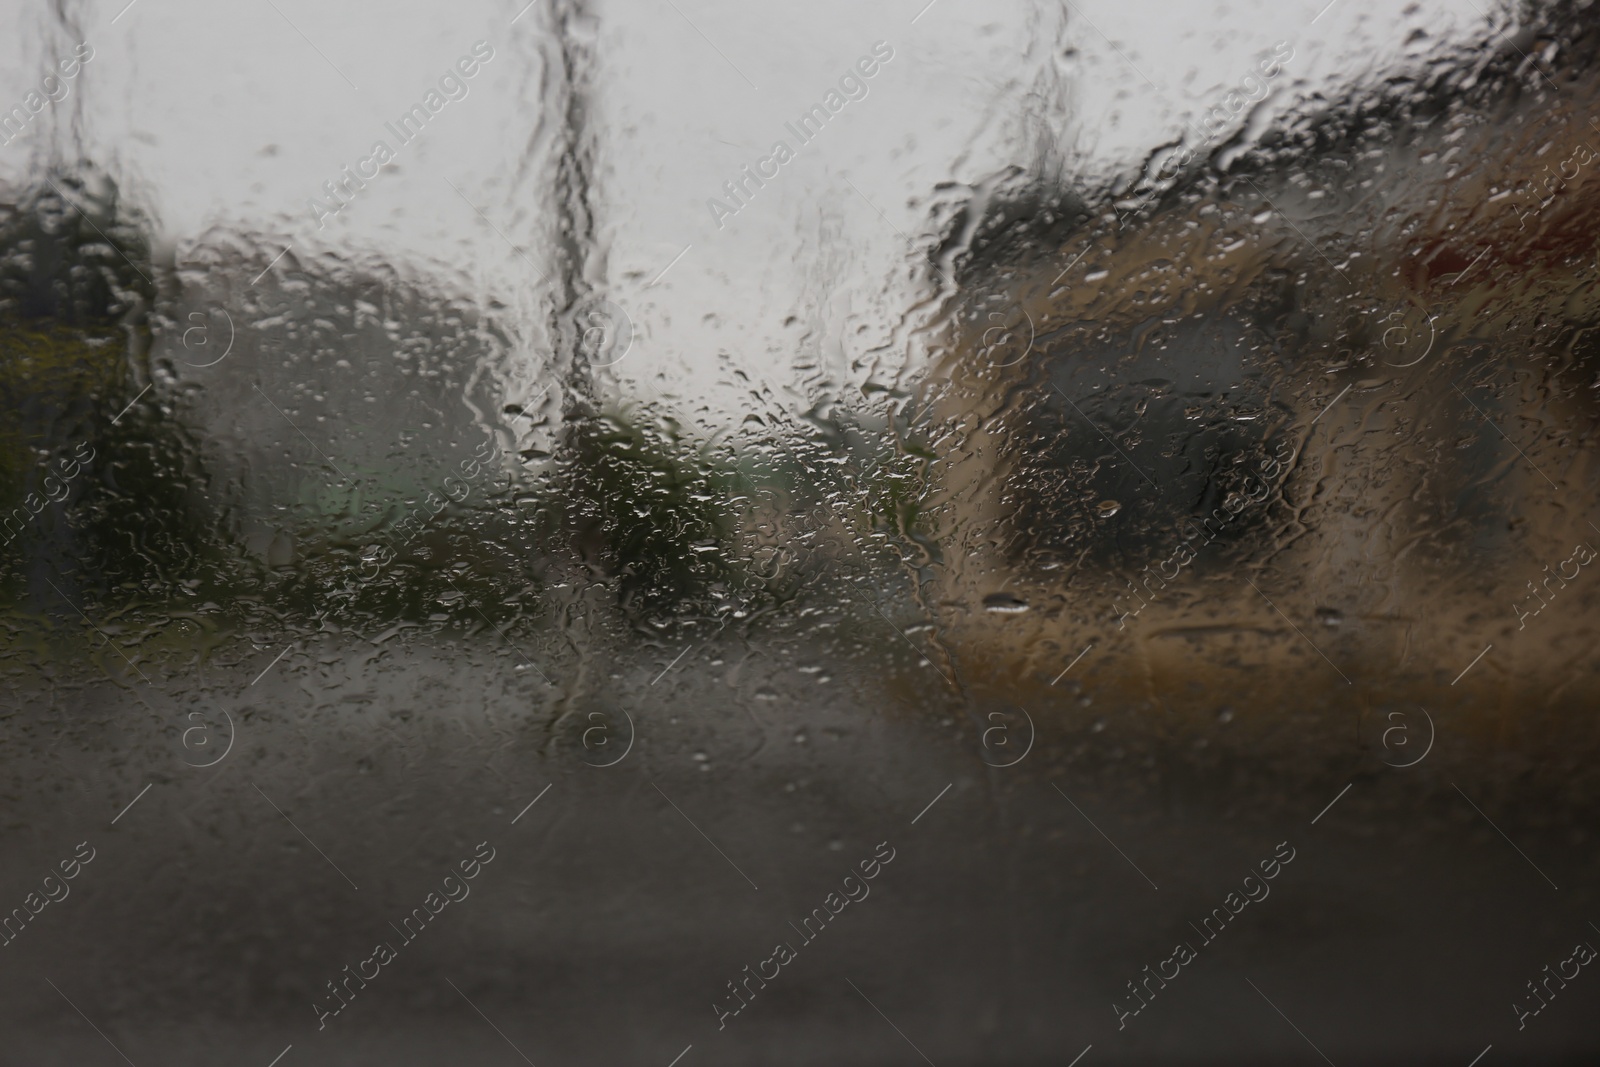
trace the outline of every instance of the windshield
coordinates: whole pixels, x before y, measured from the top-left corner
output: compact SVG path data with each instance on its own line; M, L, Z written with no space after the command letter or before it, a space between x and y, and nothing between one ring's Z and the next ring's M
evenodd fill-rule
M0 963L8 1051L21 1062L751 1064L1316 1062L1578 1062L1600 1050L1576 986L1594 952L1594 821L1595 463L1600 40L1589 3L1364 2L755 4L569 0L333 7L279 0L225 10L185 0L14 2L0 83L0 620L4 620Z

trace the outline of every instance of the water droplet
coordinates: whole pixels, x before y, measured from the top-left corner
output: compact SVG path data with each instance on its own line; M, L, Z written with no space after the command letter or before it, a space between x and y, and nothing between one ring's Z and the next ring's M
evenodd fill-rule
M983 602L986 611L998 613L1017 614L1028 611L1030 606L1027 602L1008 593L999 592L986 595Z
M1121 505L1119 501L1107 499L1102 501L1097 505L1097 510L1101 519L1109 519L1115 515L1120 511Z

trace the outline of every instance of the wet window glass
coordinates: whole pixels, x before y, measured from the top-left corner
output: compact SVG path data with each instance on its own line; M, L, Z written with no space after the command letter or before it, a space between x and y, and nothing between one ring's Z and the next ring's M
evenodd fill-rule
M0 1059L20 1064L775 1064L1584 1063L1596 1057L1596 879L1600 354L1600 27L1590 0L1264 0L749 4L715 0L468 0L462 4L15 0L0 57Z

